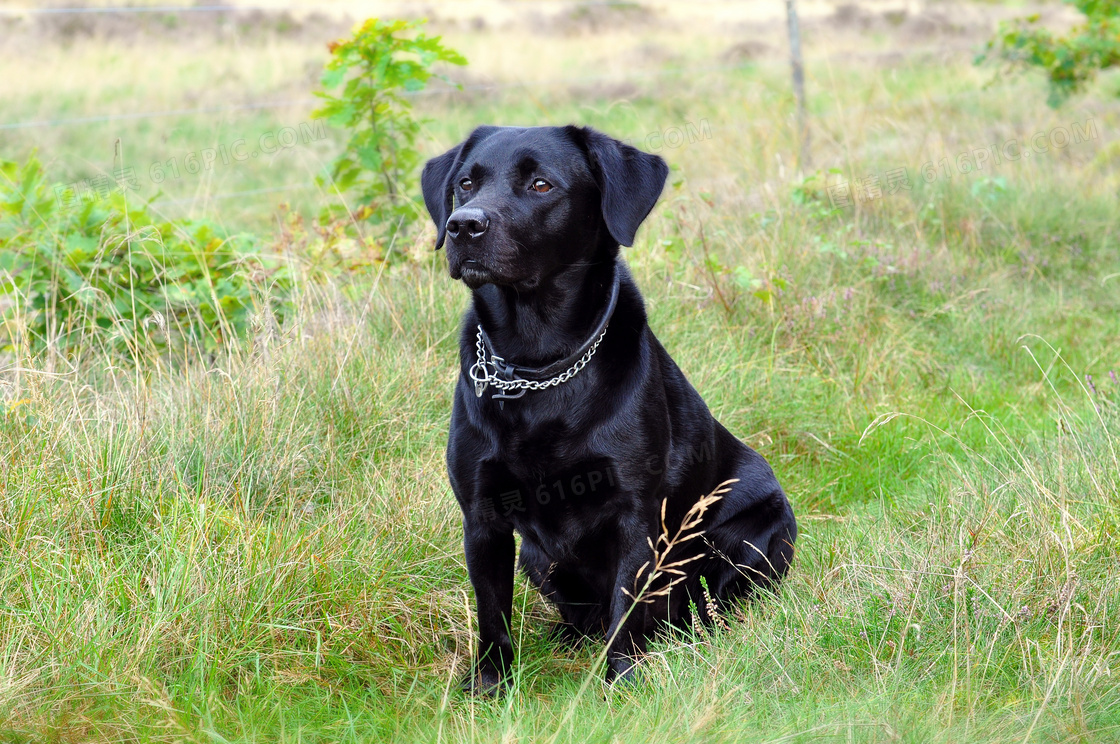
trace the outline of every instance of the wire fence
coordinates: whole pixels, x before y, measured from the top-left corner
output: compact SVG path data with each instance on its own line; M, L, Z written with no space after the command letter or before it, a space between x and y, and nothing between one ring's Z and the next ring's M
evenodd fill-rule
M707 141L726 134L757 130L760 125L775 124L794 126L792 114L780 120L776 118L752 119L749 123L741 124L725 123L713 125L706 119L650 134L659 136L658 148L676 148L685 142ZM301 182L289 183L281 186L212 193L186 198L166 198L152 201L150 205L160 207L195 205L208 202L322 188L314 179ZM829 119L846 116L860 117L879 112L890 112L898 109L898 102L845 108L819 114L814 117L820 122ZM927 98L907 105L934 108L983 96L988 92L981 90L973 90L959 93ZM1097 115L1117 110L1117 105L1100 105L1088 114ZM1090 123L1094 120L1090 116L1085 122ZM677 143L673 143L673 136L677 136Z
M412 96L452 96L482 92L496 92L520 89L556 90L579 85L610 83L614 84L721 73L741 72L754 68L756 63L738 63L631 71L627 74L568 76L529 82L468 83L457 86L440 86L405 94ZM0 130L29 130L113 122L251 111L308 108L320 102L318 98L305 97L295 99L136 112L126 112L5 122L0 124ZM125 14L183 12L201 13L210 12L232 13L256 10L279 11L322 9L324 5L295 5L280 6L251 5L247 6L212 5L186 6L131 6L18 9L0 8L0 15L41 15ZM151 204L163 206L194 204L200 201L221 200L315 188L313 181L271 187L207 194L203 197L161 199ZM819 123L839 118L856 117L899 109L897 102L819 109L812 116ZM713 132L755 129L761 124L794 126L790 116L753 116L747 125L721 124L714 127L707 123L709 135ZM988 94L983 90L970 90L923 99L920 105L937 106ZM829 61L833 57L872 59L895 56L896 52L863 51L856 55L823 55L817 58ZM975 45L957 43L937 48L938 54L952 54L975 50ZM613 1L572 3L560 1L566 7L623 5Z
M212 6L136 6L90 7L30 8L0 8L0 15L15 16L78 15L124 14L163 13L206 12L223 12L230 13L244 11L277 11L310 10L313 6L259 6L245 5L241 6L216 5Z
M208 113L225 113L239 111L291 108L317 103L319 99L307 98L287 101L254 103L237 105L211 106L183 109L173 109L161 111L124 113L13 122L0 124L0 130L43 128L84 124L178 116L187 116Z
M180 5L144 6L95 6L42 8L0 8L0 16L92 15L113 14L178 13L235 13L249 11L281 12L339 10L338 5L355 4L362 4L364 0L337 0L331 3L317 3L278 5L241 5L233 6L227 4L186 6ZM547 4L562 5L573 8L590 7L630 7L634 4L626 0L585 0L574 2L567 0L535 0L535 4ZM721 0L692 0L692 4L713 4Z
M307 190L318 187L314 182L298 182L275 187L268 187L213 194L207 194L205 200L215 200L215 201L274 193L282 193L297 190ZM201 199L195 197L179 199L161 199L150 202L151 206L159 207L164 206L187 205L197 204Z
M753 63L740 63L651 70L636 70L624 75L592 75L559 77L540 81L518 81L491 83L464 83L456 85L435 86L419 91L406 91L401 94L412 98L452 95L476 92L496 92L519 89L553 90L568 86L602 83L622 83L661 78L681 77L711 73L744 72L757 66ZM212 113L292 108L317 104L321 101L313 96L293 100L260 102L244 104L175 109L149 112L131 112L0 123L0 130L10 130L61 126ZM852 112L871 111L889 108L893 104L880 104L849 107L831 112L818 112L817 117L830 117ZM973 50L973 45L950 45L939 48L939 52L949 54ZM896 52L861 52L858 58L867 59L894 57ZM853 55L845 54L844 59L852 59ZM974 90L961 95L975 95Z
M716 65L656 70L637 70L625 76L604 75L571 76L538 81L519 81L496 83L466 83L457 85L435 86L419 91L403 91L402 96L415 98L477 92L493 92L517 89L556 89L566 86L607 82L622 83L653 78L676 77L716 72L731 72L749 69L749 65ZM25 129L176 116L186 116L207 113L223 113L239 111L293 108L321 103L320 99L308 97L293 100L166 110L161 111L124 113L0 123L0 130Z

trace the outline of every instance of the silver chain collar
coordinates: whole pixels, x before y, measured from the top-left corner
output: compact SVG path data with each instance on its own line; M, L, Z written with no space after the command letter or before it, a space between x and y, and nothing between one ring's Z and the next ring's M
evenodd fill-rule
M504 398L518 398L528 390L541 390L550 388L566 382L577 374L589 363L607 332L606 325L589 349L568 369L547 380L505 379L498 376L499 364L506 369L510 369L503 358L492 353L490 360L486 360L486 351L484 343L482 326L478 324L478 331L476 339L477 360L470 368L469 375L474 384L475 397L480 398L488 386L493 386L502 392ZM522 390L519 395L510 396L503 393L514 390Z

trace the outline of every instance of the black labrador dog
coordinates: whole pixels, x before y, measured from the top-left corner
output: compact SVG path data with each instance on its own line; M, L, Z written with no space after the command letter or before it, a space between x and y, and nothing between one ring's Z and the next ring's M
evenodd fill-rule
M510 634L516 531L522 536L519 565L531 582L558 608L562 621L553 632L566 641L596 636L609 639L607 681L629 677L650 636L660 627L689 625L693 611L704 620L757 587L771 586L784 575L792 561L796 527L791 506L767 462L719 423L649 328L641 294L619 255L658 200L669 170L665 161L593 130L571 126L528 128L482 126L463 142L425 165L422 175L423 197L438 230L436 249L446 243L450 274L473 290L473 303L465 315L460 342L461 373L455 392L447 454L449 478L463 515L466 563L476 595L480 641L467 688L493 695L507 682L514 651Z

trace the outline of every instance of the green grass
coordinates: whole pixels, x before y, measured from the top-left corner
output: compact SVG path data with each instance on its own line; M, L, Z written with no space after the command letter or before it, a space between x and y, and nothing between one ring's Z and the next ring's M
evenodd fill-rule
M777 61L689 76L667 72L623 96L604 87L515 89L424 100L432 154L452 144L476 122L590 123L627 138L706 119L713 136L666 152L675 182L626 255L647 298L653 328L724 424L771 460L800 517L797 563L778 595L743 607L724 629L701 629L655 643L637 685L607 691L598 681L598 646L570 652L543 638L553 612L519 579L514 620L520 655L513 692L503 701L470 700L456 690L472 650L473 603L443 457L465 289L450 280L421 223L401 248L412 259L326 283L297 261L295 307L284 327L259 333L242 347L183 369L125 364L95 341L76 359L8 352L0 376L0 742L696 741L1102 742L1120 740L1120 567L1120 382L1120 269L1116 184L1108 156L1115 114L1102 97L1053 113L1037 80L982 87L991 73L969 67L967 54L932 68L920 51L888 69L839 54L860 40L843 37L811 62L816 160L834 181L907 166L914 189L835 212L817 182L794 175L784 68ZM985 172L923 183L922 163L1093 116L1100 138ZM125 123L134 151L154 160L302 119L292 117L184 118L165 143L151 122ZM157 58L131 94L119 78L104 83L124 111L177 106L175 92L205 85L207 45L182 44L182 57ZM307 92L282 74L326 53L279 40L217 52L239 61L254 96ZM0 156L17 159L34 143L62 181L81 175L79 155L123 131L110 126L6 137ZM293 249L274 233L276 196L235 203L206 201L220 186L192 184L190 211ZM31 68L10 105L10 118L97 113L105 102L67 82L57 98ZM528 54L544 42L494 30L476 38L450 29L447 40L472 58L471 74L501 76L506 53L487 48L501 39ZM679 30L656 37L697 65L733 37ZM277 172L253 162L237 171L237 188L269 188ZM98 50L76 48L89 69L143 50ZM297 208L312 210L331 197L311 192ZM546 64L531 59L524 75L547 78ZM638 32L617 42L623 58L638 44ZM568 55L586 41L560 39L557 54ZM578 71L615 66L589 55Z

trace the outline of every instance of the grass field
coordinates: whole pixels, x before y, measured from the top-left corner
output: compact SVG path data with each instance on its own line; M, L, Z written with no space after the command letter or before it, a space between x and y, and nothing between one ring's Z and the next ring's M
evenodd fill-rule
M333 198L312 180L345 139L344 131L304 129L328 42L349 26L337 17L259 15L240 25L188 13L97 20L93 37L58 20L6 19L0 77L4 84L0 158L23 160L34 147L60 184L112 171L116 138L139 179L135 194L169 217L196 216L263 237L292 260L295 308L283 325L188 368L124 363L94 342L72 357L15 349L0 356L0 742L744 742L1120 742L1120 271L1115 79L1108 76L1058 111L1046 108L1043 82L971 64L995 18L1030 12L1024 5L911 3L908 11L870 3L832 15L832 5L807 3L805 26L814 167L798 172L780 5L773 18L744 3L712 3L712 19L623 8L504 3L502 17L436 3L423 12L471 65L450 72L466 89L417 97L427 157L444 151L478 123L587 123L664 155L674 170L662 201L625 254L646 296L653 328L722 422L771 461L800 518L797 562L778 595L747 605L723 626L657 642L635 686L603 689L598 646L570 652L544 639L553 612L519 579L514 602L519 676L505 701L467 699L456 687L472 653L473 602L443 457L456 365L457 324L469 292L449 279L421 216L394 260L326 281L283 241L279 202L309 216ZM186 156L240 140L261 154L189 174ZM271 152L261 138L287 127L312 134ZM175 158L182 172L156 185L151 166Z

